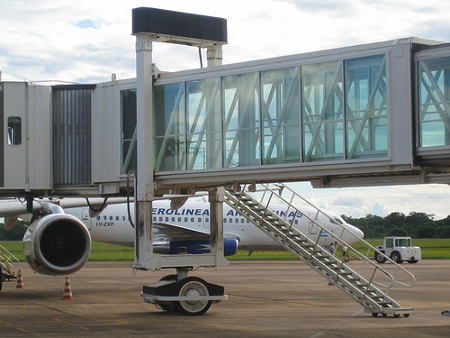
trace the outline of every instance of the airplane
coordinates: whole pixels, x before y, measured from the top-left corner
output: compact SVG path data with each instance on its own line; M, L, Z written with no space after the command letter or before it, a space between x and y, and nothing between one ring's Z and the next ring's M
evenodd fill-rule
M32 223L24 236L23 248L26 261L35 272L56 276L67 276L81 269L87 261L90 253L91 240L133 247L135 232L128 218L128 206L124 203L126 199L111 199L106 202L101 199L93 199L87 202L74 199L62 199L48 202L37 200L27 206L19 201L0 203L0 217L6 217L6 228L13 226L18 216L27 220L23 214L32 215L28 220ZM201 201L189 201L176 210L170 208L170 200L158 200L153 202L153 224L154 232L153 241L155 253L172 254L183 252L193 254L209 252L209 202ZM224 240L224 255L233 255L239 250L247 250L251 252L257 250L284 250L278 243L260 230L228 205L224 204L223 224ZM322 232L302 214L296 214L292 224L308 236L320 235L319 244L329 248L334 241L333 235L342 226L350 230L355 236L346 231L341 239L350 245L364 237L364 232L335 215L330 219L324 215L319 216L318 222L326 227L327 231ZM294 214L285 215L283 210L274 208L274 212L291 221ZM133 208L131 203L131 219L133 219Z

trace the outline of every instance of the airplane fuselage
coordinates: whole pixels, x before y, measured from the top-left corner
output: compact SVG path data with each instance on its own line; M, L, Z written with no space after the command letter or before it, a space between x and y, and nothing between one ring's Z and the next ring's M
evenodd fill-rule
M66 212L79 218L89 229L93 241L129 246L133 246L135 233L128 219L127 204L108 205L108 207L96 218L90 218L88 208L67 209ZM210 221L209 202L187 202L180 208L176 210L171 210L169 201L161 200L153 202L152 216L155 223L179 226L203 233L210 233ZM280 244L260 230L246 218L224 203L223 224L224 238L234 238L238 240L240 250L283 250ZM359 229L345 222L342 218L335 216L333 221L322 215L317 221L328 229L320 234L320 229L303 214L297 214L293 221L294 213L286 215L283 210L274 208L276 213L290 222L303 233L313 238L320 236L319 243L327 248L334 240L333 235L342 229L334 222L339 222L360 236L364 235ZM348 234L348 238L342 239L350 244L356 241L356 238ZM314 217L315 213L311 211L310 217ZM131 204L131 213L133 218L133 208Z

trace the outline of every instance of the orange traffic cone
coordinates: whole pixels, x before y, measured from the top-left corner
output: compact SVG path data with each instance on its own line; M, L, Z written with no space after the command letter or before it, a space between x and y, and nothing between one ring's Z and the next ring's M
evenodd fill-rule
M65 287L62 300L70 300L74 299L72 295L72 293L70 283L69 277L67 276L66 278Z
M22 274L21 270L19 268L18 275L16 285L16 289L24 288L24 286Z

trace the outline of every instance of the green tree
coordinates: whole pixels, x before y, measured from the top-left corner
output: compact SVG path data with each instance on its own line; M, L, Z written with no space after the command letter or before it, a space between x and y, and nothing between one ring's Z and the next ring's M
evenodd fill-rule
M27 229L28 222L27 222L23 220L18 220L15 225L15 226L10 229L6 229L4 225L0 223L0 240L22 240L25 233Z

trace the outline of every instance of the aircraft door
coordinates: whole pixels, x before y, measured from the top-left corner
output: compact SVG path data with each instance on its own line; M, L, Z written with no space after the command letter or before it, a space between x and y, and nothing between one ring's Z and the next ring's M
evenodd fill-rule
M91 230L91 227L92 219L89 215L89 209L82 209L82 222L86 225L89 230Z

